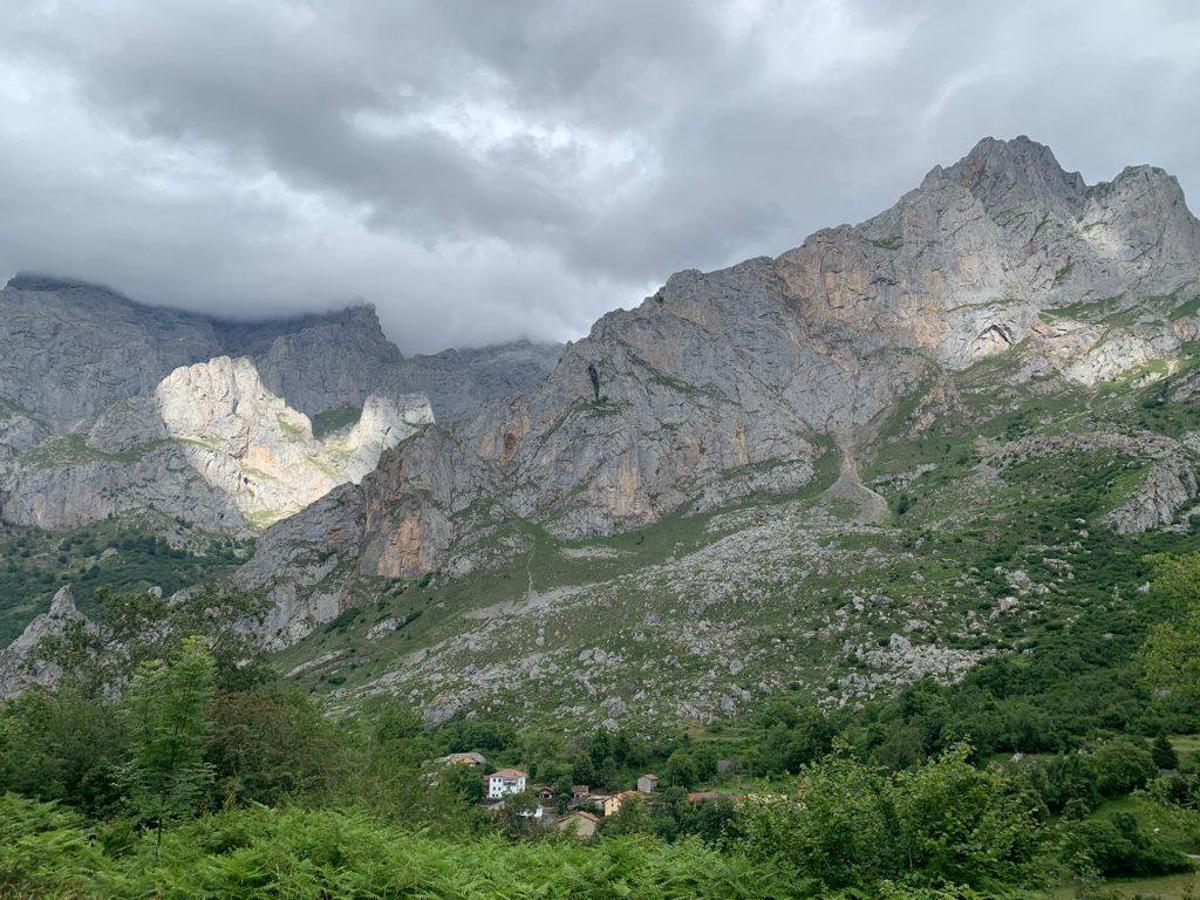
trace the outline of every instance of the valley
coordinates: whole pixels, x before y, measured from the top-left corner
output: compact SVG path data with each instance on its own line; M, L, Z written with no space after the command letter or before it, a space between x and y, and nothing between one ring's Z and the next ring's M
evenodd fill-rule
M584 338L560 346L527 342L404 358L368 306L291 320L238 324L147 306L85 283L24 274L0 292L0 409L0 696L8 699L0 740L41 774L0 766L10 815L83 850L74 863L140 885L165 881L148 835L78 843L88 817L111 822L132 798L114 776L141 744L135 709L178 703L195 733L196 804L143 816L172 853L193 854L183 877L239 880L196 828L233 829L247 854L326 827L335 857L361 837L382 857L493 852L492 878L517 847L548 855L539 866L592 865L606 852L648 853L638 867L676 866L702 896L756 896L746 884L788 884L796 896L1016 896L1073 880L1081 892L1119 875L1179 877L1200 849L1197 777L1200 694L1193 676L1200 539L1200 227L1170 174L1141 165L1093 186L1061 168L1047 146L987 138L869 221L819 231L793 250L711 272L679 271L638 306L605 314ZM626 812L570 819L567 797L624 797L651 772L656 785ZM538 788L489 805L472 753ZM568 819L597 830L591 856L538 830ZM82 760L58 729L78 719L102 761ZM70 363L39 370L32 346L61 346Z

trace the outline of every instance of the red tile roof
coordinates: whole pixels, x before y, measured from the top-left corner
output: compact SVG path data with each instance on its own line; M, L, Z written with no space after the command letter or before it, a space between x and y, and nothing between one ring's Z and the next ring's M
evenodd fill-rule
M502 769L492 773L487 777L492 778L498 777L507 778L520 778L527 777L527 773L514 769L508 768L506 769Z

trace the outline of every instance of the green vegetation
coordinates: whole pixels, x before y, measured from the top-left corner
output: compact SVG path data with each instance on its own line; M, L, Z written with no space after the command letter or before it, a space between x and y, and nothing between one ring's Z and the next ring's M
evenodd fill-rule
M28 451L22 455L22 461L29 465L49 468L67 463L81 463L88 462L132 464L136 462L162 442L155 442L144 444L124 452L107 452L88 444L82 435L73 434L61 438L57 438Z
M1169 315L1169 320L1174 321L1194 315L1200 312L1200 297L1195 297L1174 308Z
M1200 617L1200 554L1151 557L1152 589L1133 606L1096 607L1069 632L1051 630L1038 638L1037 653L992 658L953 686L924 681L858 710L821 711L803 691L783 692L751 714L702 729L574 733L466 717L425 728L404 701L377 698L334 724L270 668L195 639L171 638L137 672L121 699L108 698L87 667L72 669L58 692L29 691L0 714L0 889L15 896L404 895L444 896L897 897L1010 896L1052 883L1189 872L1200 838L1200 694L1193 667L1163 669L1155 661L1174 650L1160 636L1188 634ZM600 822L598 837L584 846L515 815L525 797L491 818L481 811L478 771L433 762L446 752L483 752L495 766L514 765L560 792L551 809L563 809L572 783L618 792L648 769L661 775L660 791ZM357 615L331 622L329 633L347 629ZM695 801L686 792L699 787L711 793Z
M253 543L204 533L176 521L172 526L180 533L179 546L173 546L158 536L172 527L170 521L111 520L68 532L47 532L32 528L0 526L0 645L7 645L35 615L45 611L54 592L67 583L72 584L80 610L87 612L95 608L95 593L101 588L123 593L159 586L168 595L191 585L208 583L225 575L251 555Z
M322 440L334 433L355 426L361 417L363 406L343 405L326 410L312 417L312 432L315 439Z
M276 420L286 439L293 441L299 441L304 439L304 432L302 428L294 424L286 417L282 414L276 414Z

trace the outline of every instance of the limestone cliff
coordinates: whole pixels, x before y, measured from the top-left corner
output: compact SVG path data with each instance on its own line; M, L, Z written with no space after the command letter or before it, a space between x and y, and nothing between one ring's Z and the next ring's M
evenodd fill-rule
M337 407L360 407L370 395L395 397L421 392L429 395L436 416L448 422L472 415L483 402L511 393L525 392L546 376L558 360L558 345L520 342L495 347L405 358L383 332L373 307L360 304L329 313L253 322L230 321L133 301L108 288L80 281L23 273L11 279L0 293L0 410L11 405L59 435L74 432L114 402L148 394L176 368L222 356L252 358L265 385L295 410L311 416Z
M380 454L434 420L427 400L419 396L404 398L368 397L358 421L321 439L314 438L311 420L266 388L251 359L221 357L174 370L149 394L111 405L84 433L57 439L15 458L3 483L6 497L0 510L7 521L55 529L69 528L137 509L150 509L216 531L251 532L297 512L343 482L358 482L375 466Z
M567 348L550 378L524 397L491 405L451 433L430 433L385 455L378 471L363 481L363 574L391 577L446 567L480 525L462 512L483 498L566 539L607 534L655 522L672 510L800 489L812 475L814 461L835 438L848 446L867 440L913 391L1012 347L1028 361L1017 380L1053 377L1088 388L1172 355L1198 334L1195 304L1188 303L1200 284L1200 225L1188 210L1176 179L1151 166L1128 168L1110 182L1090 186L1058 165L1049 149L1022 136L1012 141L983 140L958 164L936 168L895 206L863 224L823 230L776 259L757 258L718 272L679 272L640 306L601 317L587 338Z
M372 469L380 452L441 411L447 424L471 417L486 401L527 391L546 377L558 358L559 346L526 342L407 358L384 335L373 307L358 304L332 313L254 322L235 322L136 302L100 285L41 275L20 274L0 292L0 510L7 521L64 529L138 509L151 509L216 532L255 530L298 510L342 481L358 481ZM322 421L321 439L314 444L313 417ZM325 419L332 421L336 434L326 436Z

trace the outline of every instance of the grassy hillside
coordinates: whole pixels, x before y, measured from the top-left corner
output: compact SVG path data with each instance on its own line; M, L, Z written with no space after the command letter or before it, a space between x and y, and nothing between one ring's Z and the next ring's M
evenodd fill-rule
M884 519L869 513L858 495L831 488L841 466L840 452L830 445L810 486L797 496L752 498L731 509L694 515L685 509L644 530L591 541L560 542L534 523L507 519L480 552L509 547L508 563L459 576L359 583L360 604L276 658L275 665L338 709L376 693L396 693L445 717L466 710L588 728L610 717L652 726L667 720L725 718L782 689L801 686L828 707L857 703L925 677L951 682L993 656L1036 654L1041 646L1086 625L1105 622L1104 640L1128 651L1146 628L1140 598L1148 577L1147 554L1189 552L1200 546L1180 508L1174 521L1144 533L1118 534L1110 517L1134 496L1160 459L1195 466L1191 446L1177 440L1200 421L1190 387L1197 358L1188 354L1166 372L1089 393L1060 380L1022 381L1014 374L1027 364L1020 346L941 383L928 383L900 408L856 438L857 476L888 505Z

